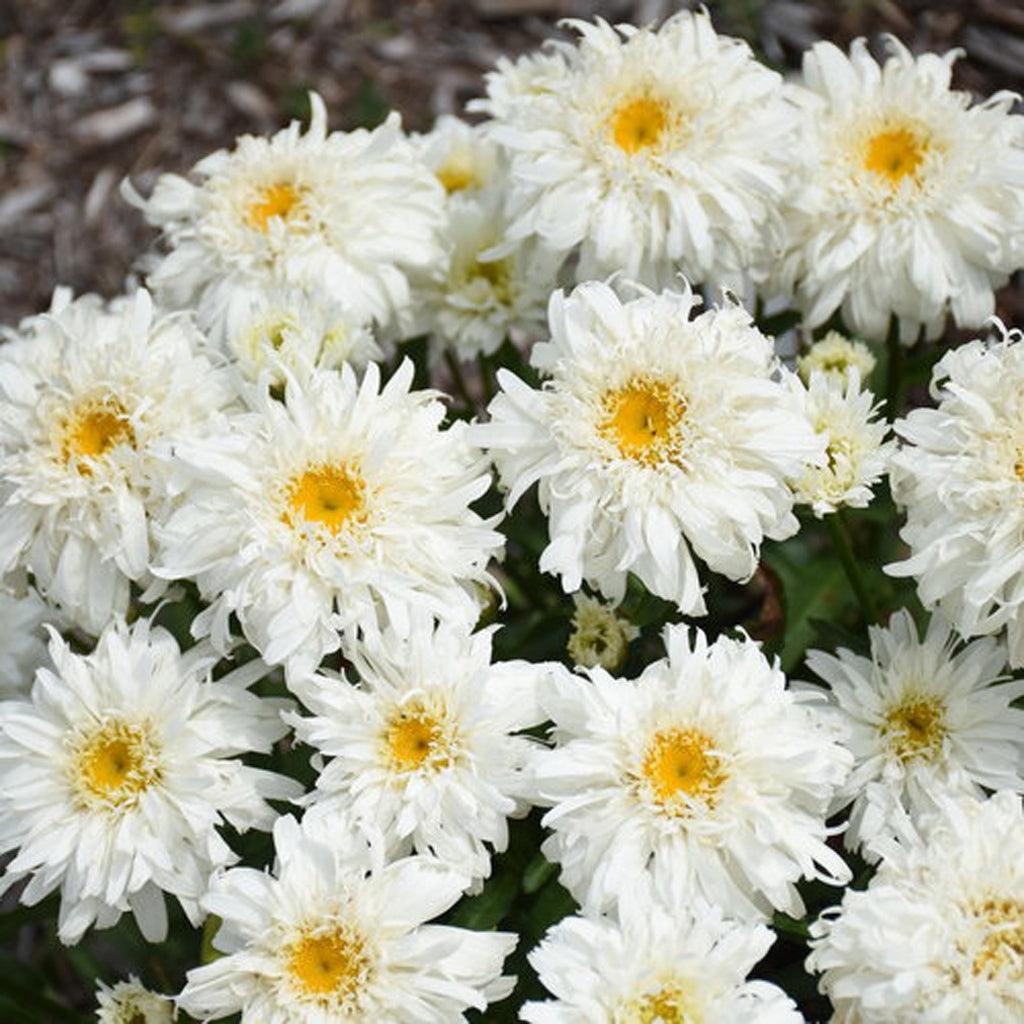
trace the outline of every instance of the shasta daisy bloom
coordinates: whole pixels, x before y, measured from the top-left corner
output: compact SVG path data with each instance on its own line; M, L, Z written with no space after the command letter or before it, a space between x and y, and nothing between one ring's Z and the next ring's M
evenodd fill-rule
M440 269L444 259L438 236L444 221L444 191L404 137L395 113L373 131L328 132L326 111L320 96L310 94L311 120L305 135L296 121L270 138L241 136L232 150L218 150L193 167L193 181L169 173L161 176L147 201L126 185L126 197L142 209L148 222L161 230L169 251L150 274L149 283L166 305L196 308L200 324L217 334L234 307L250 303L252 295L278 284L296 285L345 307L359 324L372 319L384 325L403 312L409 301L407 272Z
M275 383L282 385L284 368L301 377L316 368L333 369L350 362L357 370L383 355L369 327L356 321L339 305L296 288L282 287L251 294L247 305L237 304L230 309L224 328L224 346L246 378L256 380L268 369Z
M865 658L841 648L835 657L820 651L809 651L806 662L812 671L828 684L830 699L847 735L843 742L855 756L855 768L836 795L837 806L853 803L851 823L844 840L851 849L870 841L884 827L893 828L892 814L917 820L923 812L933 809L938 798L957 792L982 797L983 788L1024 791L1024 712L1011 706L1024 692L1024 682L1005 681L1006 645L987 637L962 646L942 615L934 615L922 639L910 614L903 609L893 614L887 627L870 627L871 658Z
M479 1009L510 994L515 979L501 977L502 963L517 941L513 934L424 924L456 903L469 879L433 857L413 856L385 864L354 831L346 830L327 836L284 816L273 828L278 861L274 874L238 867L214 879L202 905L223 920L212 942L226 956L189 972L178 1004L193 1017L208 1021L241 1012L243 1024L325 1024L340 1020L393 1022L397 1024L444 1024L465 1020L464 1010Z
M899 841L881 843L882 863L866 891L846 890L841 906L825 913L811 927L813 941L807 969L823 973L819 987L834 1003L837 1021L882 1024L897 1020L909 1024L943 1024L957 1020L1011 1024L1024 1018L1024 817L1019 796L1002 791L983 803L970 798L944 801L941 811L922 819L919 829L908 829Z
M210 606L192 624L196 635L210 634L219 650L229 643L229 618L234 612L247 638L270 664L286 663L289 681L314 670L324 655L340 646L339 631L373 630L389 621L401 633L407 628L409 608L420 607L447 620L475 621L479 608L471 583L487 581L486 564L501 548L502 537L469 506L489 489L490 477L483 454L469 443L462 422L441 429L445 410L434 391L410 391L414 367L408 360L383 387L378 366L370 363L360 384L350 366L314 373L304 383L289 376L280 402L264 386L251 389L252 410L227 419L219 435L175 447L175 471L183 492L179 503L160 528L161 554L154 572L172 579L194 578Z
M141 984L136 976L130 975L128 981L121 981L110 988L101 981L97 996L99 1006L96 1013L97 1024L172 1024L175 1017L174 1004L170 998L151 991Z
M777 365L771 342L754 327L747 312L731 303L690 318L699 302L685 283L683 292L646 293L623 303L606 283L591 282L577 287L568 298L555 292L548 307L552 341L533 347L530 362L550 378L536 391L507 371L499 371L500 394L490 405L491 423L474 427L471 435L492 452L511 505L538 480L540 505L548 514L551 541L541 558L540 569L560 575L565 592L577 591L584 581L612 599L621 600L629 571L635 573L651 592L676 603L685 614L703 614L704 604L694 554L730 579L745 580L756 570L761 540L786 538L798 530L788 480L823 457L824 441L814 433L793 390L776 379Z
M792 482L797 503L809 505L818 518L837 511L842 506L859 508L868 506L873 497L873 488L886 471L888 459L896 447L895 441L885 439L890 431L885 419L876 419L879 407L871 390L861 390L859 375L851 369L845 379L833 374L812 373L806 390L796 377L791 382L805 402L805 412L813 428L826 442L826 462L822 465L810 465Z
M816 372L837 376L842 379L846 378L851 370L855 370L862 381L867 381L876 365L876 360L867 345L862 342L849 339L836 330L827 332L821 339L812 343L806 352L797 358L797 365L800 377L805 383L809 383L812 374Z
M427 281L415 291L419 332L433 333L439 344L449 348L463 361L495 352L513 331L538 331L545 321L546 306L563 259L536 241L506 245L506 223L502 210L503 194L495 190L474 202L469 200L450 207L447 239L451 249L447 273L436 281Z
M904 444L890 459L890 480L895 500L906 508L907 522L899 534L911 549L908 559L885 567L892 576L916 576L920 598L927 608L939 607L961 635L968 637L1008 630L1010 666L1024 666L1024 548L1020 543L1024 522L1024 342L1020 330L1008 331L999 324L1003 339L990 345L978 340L948 352L934 367L931 389L938 408L917 408L894 426Z
M576 666L587 668L599 666L611 672L619 670L625 663L630 643L639 636L640 630L617 611L615 606L577 592L573 597L575 608L571 623L572 628L567 644L567 653Z
M27 693L31 686L36 669L47 662L46 623L58 627L63 624L60 614L45 602L32 587L0 588L0 699Z
M83 630L97 635L113 616L127 611L131 582L150 583L151 521L166 500L166 483L160 453L176 441L202 433L212 413L227 406L235 396L230 374L214 367L202 337L185 314L162 315L154 311L149 294L142 290L107 307L90 295L71 302L66 292L57 294L51 314L32 318L0 362L0 573L27 568L41 592Z
M224 820L242 831L252 827L269 829L277 814L265 800L294 798L302 789L288 778L244 765L236 756L251 751L266 752L287 731L279 716L287 702L256 697L246 689L266 673L266 665L254 660L212 682L210 673L218 657L202 643L183 654L170 634L142 619L129 628L117 619L101 634L93 654L77 655L55 634L49 647L54 669L40 668L30 700L0 702L0 852L18 851L0 882L0 892L28 877L20 902L32 906L59 887L61 895L58 934L63 943L75 944L90 926L110 927L129 909L148 941L161 942L168 932L164 892L175 896L194 925L202 919L197 905L212 872L238 859L216 831Z
M870 55L863 40L854 41L848 57L829 42L818 42L804 56L803 83L791 93L802 113L799 143L786 147L794 185L787 197L788 249L782 265L782 279L794 286L807 327L825 323L840 308L846 326L865 337L884 338L895 315L904 341L913 342L923 326L928 337L939 334L949 312L959 326L979 326L993 311L993 293L1024 260L1024 117L1009 113L1016 96L1005 91L973 106L967 93L950 90L951 66L960 51L914 56L890 36L882 65Z
M399 854L432 853L477 881L490 874L490 848L501 853L508 844L507 816L523 816L530 806L524 798L529 789L525 773L533 743L515 733L543 722L536 691L545 684L549 667L520 661L491 664L492 628L472 635L468 626L435 625L431 617L415 615L407 639L388 632L352 645L349 653L361 682L350 686L344 678L317 676L294 680L292 687L314 717L286 716L298 739L316 748L321 769L314 792L306 798L312 816L332 822L356 821L381 832L389 850Z
M561 253L580 247L580 280L618 271L652 285L666 281L679 265L692 280L741 285L750 266L763 251L765 231L784 190L783 156L794 121L778 74L757 63L745 42L716 34L708 14L683 11L656 30L568 21L581 37L576 47L563 46L544 66L540 87L514 89L489 105L497 121L489 131L510 153L510 207L514 215L512 238L536 234ZM505 85L508 71L489 86Z
M413 135L410 140L415 151L441 184L451 200L474 199L496 182L499 176L499 150L482 125L471 125L452 115L443 115L438 118L432 131L423 135Z
M853 762L819 712L807 706L817 695L789 691L778 665L769 663L753 640L721 637L711 645L701 632L670 625L664 630L668 657L652 664L635 680L614 679L600 668L591 669L589 681L562 669L540 694L541 705L555 724L555 748L535 755L535 803L552 808L542 821L554 831L542 848L547 858L561 865L561 881L587 910L611 908L630 881L649 873L657 893L675 905L701 897L731 917L747 919L779 909L799 918L804 908L794 883L805 877L843 885L851 876L842 859L826 845L825 812Z
M789 997L773 983L745 979L772 944L774 936L764 924L724 921L719 910L699 901L670 909L651 897L644 887L634 887L620 903L617 917L589 914L567 917L554 926L528 957L542 982L556 999L525 1004L520 1019L537 1024L587 1024L599 1021L611 1024L638 1024L642 1022L741 1021L751 1024L802 1024L803 1019Z

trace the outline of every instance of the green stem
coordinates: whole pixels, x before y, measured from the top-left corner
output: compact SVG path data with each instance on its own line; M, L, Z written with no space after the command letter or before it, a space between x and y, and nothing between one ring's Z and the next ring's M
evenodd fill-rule
M878 609L870 589L865 580L854 552L847 527L841 510L833 514L826 515L824 521L834 550L839 558L849 582L855 594L868 624L875 624L878 620Z
M481 353L479 357L479 366L483 396L484 407L489 406L497 391L496 374L492 363L491 358Z
M466 410L470 412L476 411L476 405L470 394L459 362L451 350L447 348L444 353L444 358L453 382L456 393L461 400Z
M887 413L890 420L896 420L902 401L903 382L905 366L905 349L899 338L899 326L898 319L894 317L887 338L888 365L887 372Z

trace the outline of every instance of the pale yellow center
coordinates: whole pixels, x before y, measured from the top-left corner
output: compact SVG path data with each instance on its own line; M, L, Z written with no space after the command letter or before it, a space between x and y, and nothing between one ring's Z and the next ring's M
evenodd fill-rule
M473 188L477 188L480 184L477 173L469 161L451 158L446 161L436 170L435 175L445 189L447 193L451 194Z
M665 808L685 812L689 800L700 800L712 807L718 790L725 780L726 776L711 738L698 730L674 728L658 732L648 747L642 762L642 774L656 801Z
M512 297L512 288L513 272L511 259L505 259L486 261L478 260L474 262L471 272L471 276L481 278L488 282L496 300L503 305L509 305Z
M159 780L159 770L154 763L151 739L145 729L119 721L112 721L84 741L79 748L75 760L78 788L87 799L93 798L116 807L134 803L138 796Z
M655 145L659 142L670 121L670 113L666 103L645 95L625 101L614 110L609 120L609 126L613 140L620 149L631 155Z
M397 710L388 723L385 734L385 754L392 769L401 773L439 769L451 765L452 755L450 738L441 717L418 702L410 702Z
M107 455L109 451L118 445L135 446L135 435L127 411L121 403L114 399L102 399L86 403L77 410L64 427L62 454L64 461L68 462L73 458L78 459L77 470L84 475L91 475L91 469L82 459L100 459Z
M322 464L310 467L293 478L287 488L288 511L284 518L288 523L303 522L322 526L335 536L344 528L365 517L365 496L366 486L356 467L342 463L337 465Z
M902 761L932 760L940 753L946 732L945 715L946 711L944 703L936 696L913 696L891 708L886 713L882 731L891 751Z
M265 233L272 218L287 219L301 205L301 193L289 182L280 182L262 188L255 199L249 206L246 212L246 218L250 225Z
M890 185L895 188L908 176L915 175L924 159L928 148L928 143L913 131L906 128L896 128L877 133L869 139L864 149L863 162L865 169L887 180Z
M1011 899L998 900L989 899L971 909L974 915L991 928L974 957L971 970L974 975L990 978L1008 971L1017 980L1024 979L1024 903Z
M678 429L686 410L686 402L667 381L637 377L622 387L610 390L604 394L602 401L606 417L599 425L599 431L615 444L622 456L648 466L654 466L674 459L678 454Z
M1024 482L1024 449L1017 449L1014 465L1014 473L1017 479Z
M700 1015L689 993L682 987L676 984L670 984L663 987L656 992L647 994L634 1001L629 1007L625 1018L626 1024L685 1024L699 1024Z
M354 995L366 973L368 961L363 942L356 936L343 929L337 929L326 933L305 936L293 944L287 951L288 969L297 987L303 995L322 1002L333 1001Z

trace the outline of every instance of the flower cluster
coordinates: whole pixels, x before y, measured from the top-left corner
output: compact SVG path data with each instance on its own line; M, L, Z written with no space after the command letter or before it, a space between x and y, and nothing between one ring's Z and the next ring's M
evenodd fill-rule
M152 992L133 975L97 991L101 1022L240 1019L245 1024L462 1021L474 1012L547 1024L797 1023L805 1013L852 1021L1014 1021L1024 1013L1024 683L1011 675L1024 661L1024 337L1015 329L944 352L929 344L948 323L979 328L993 311L993 290L1024 263L1024 120L1002 93L978 104L949 87L954 54L914 56L892 39L880 63L860 40L845 54L826 42L807 51L800 79L787 83L701 13L683 12L650 29L570 21L566 38L490 73L474 125L445 115L427 135L406 135L396 113L373 130L332 131L324 102L269 139L246 136L142 194L122 189L161 235L142 263L146 285L110 301L57 288L50 310L5 331L0 370L0 889L30 908L55 893L58 941L70 945L133 918L144 942L202 927L175 994ZM900 375L907 345L932 372L931 407L908 408ZM801 352L776 342L769 307L798 322ZM885 401L868 385L886 373Z

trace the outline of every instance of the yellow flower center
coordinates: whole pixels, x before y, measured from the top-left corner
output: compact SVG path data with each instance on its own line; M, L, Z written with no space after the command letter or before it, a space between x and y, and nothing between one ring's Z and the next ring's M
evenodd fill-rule
M698 730L673 728L657 733L647 749L642 762L642 774L655 799L663 808L678 813L686 813L691 801L700 800L713 807L717 791L726 779L719 757L713 750L714 744L711 738Z
M451 156L435 171L435 175L449 195L454 193L472 188L478 188L481 183L475 170L470 161Z
M916 174L928 151L928 142L913 131L906 128L896 128L877 133L868 140L863 155L863 165L865 169L886 179L893 188L898 187L905 177Z
M250 225L263 232L267 231L271 219L276 217L286 221L301 204L301 195L299 189L287 182L280 182L262 188L255 199L249 206L246 212L246 218Z
M939 698L932 696L912 696L887 711L881 731L894 755L905 762L921 759L932 760L941 752L943 740L946 734L945 715L945 705Z
M471 277L480 278L488 282L491 287L493 295L496 301L503 305L510 305L512 297L512 283L513 277L512 262L510 258L489 261L478 260L474 262L471 271Z
M291 525L296 521L323 526L334 536L351 523L365 519L365 496L366 486L356 467L341 463L336 465L322 464L310 467L292 479L287 488L288 510L283 518Z
M662 101L646 96L626 100L614 110L608 122L612 138L619 148L630 155L654 146L659 142L670 121L669 107Z
M135 446L135 435L126 408L115 398L87 402L79 408L65 425L61 448L63 461L104 458L111 449L121 444ZM87 463L77 461L77 470L84 475L91 475L92 470Z
M1014 899L989 899L970 908L972 914L990 929L978 948L972 963L972 974L992 979L999 974L1008 973L1016 980L1024 980L1024 904Z
M628 1008L624 1020L624 1024L699 1024L701 1016L690 994L682 987L677 984L669 984L653 993L646 994L633 1002Z
M668 381L637 377L622 387L610 390L604 394L602 402L607 417L598 426L600 433L613 442L622 456L648 466L654 466L678 458L679 452L678 428L686 409L686 402Z
M98 802L118 808L135 804L140 794L160 779L160 770L156 762L154 745L146 729L114 719L86 739L78 748L74 761L76 788L88 804Z
M286 956L289 973L301 995L322 1004L351 1000L364 982L369 968L369 959L363 941L349 929L338 927L330 931L305 935L288 948Z
M422 770L433 771L450 766L453 760L451 738L441 715L434 712L420 702L411 702L397 709L387 726L384 739L385 756L392 769L400 773L408 773Z

